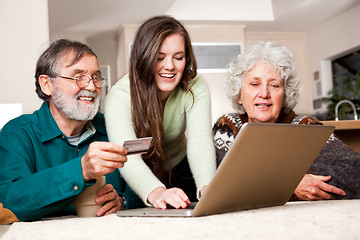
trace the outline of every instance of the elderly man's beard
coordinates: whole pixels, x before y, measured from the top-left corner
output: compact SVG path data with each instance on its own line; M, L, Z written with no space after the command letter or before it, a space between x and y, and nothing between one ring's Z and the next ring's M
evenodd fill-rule
M99 107L100 101L100 97L96 93L88 91L83 89L74 96L65 95L63 91L58 87L56 83L54 85L54 94L52 97L55 106L64 113L67 118L73 120L81 120L79 121L89 120L93 119L97 112ZM78 97L84 97L94 97L94 104L79 104Z

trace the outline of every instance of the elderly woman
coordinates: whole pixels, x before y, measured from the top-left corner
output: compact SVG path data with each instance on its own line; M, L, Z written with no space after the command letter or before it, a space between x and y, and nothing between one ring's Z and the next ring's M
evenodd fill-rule
M250 46L233 62L228 65L229 72L225 83L226 93L237 112L224 115L218 119L213 128L213 134L216 150L217 164L219 164L231 146L242 125L247 122L270 123L309 124L321 124L315 117L296 115L293 110L297 102L298 92L298 82L292 53L284 47L272 42L262 42ZM315 161L296 189L293 195L292 200L315 200L349 198L360 198L360 155L355 152L333 135L332 135Z

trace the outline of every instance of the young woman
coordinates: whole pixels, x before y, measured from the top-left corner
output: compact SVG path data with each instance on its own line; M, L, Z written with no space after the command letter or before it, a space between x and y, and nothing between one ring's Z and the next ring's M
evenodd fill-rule
M125 76L114 85L107 97L105 107L105 118L110 141L123 144L124 140L153 136L152 144L148 153L142 155L128 156L128 161L120 171L122 175L130 186L143 200L145 204L164 209L168 204L176 208L184 208L203 193L215 173L215 152L212 140L209 91L206 82L197 76L196 63L189 35L183 25L173 18L166 16L157 16L148 20L140 26L131 50L129 75Z

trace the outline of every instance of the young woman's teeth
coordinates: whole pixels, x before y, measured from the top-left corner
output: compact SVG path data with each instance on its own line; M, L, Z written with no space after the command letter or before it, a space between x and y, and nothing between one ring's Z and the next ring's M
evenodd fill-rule
M175 74L160 74L161 77L171 78L175 76Z

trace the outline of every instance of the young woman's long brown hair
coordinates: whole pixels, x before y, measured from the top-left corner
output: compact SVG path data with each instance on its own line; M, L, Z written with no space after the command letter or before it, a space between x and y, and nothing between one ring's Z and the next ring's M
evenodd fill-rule
M169 163L167 154L163 144L164 135L163 120L163 109L155 79L155 69L157 61L159 48L165 38L174 33L178 33L184 37L185 43L185 47L186 65L179 86L185 91L192 91L189 89L189 81L193 79L197 74L196 62L192 48L191 41L188 33L182 24L172 17L166 16L156 16L148 20L141 25L138 31L131 50L130 63L130 74L129 72L132 112L132 119L137 137L145 137L152 136L153 140L149 152L141 156L153 172L159 179L163 179L164 171L162 167L165 163Z

